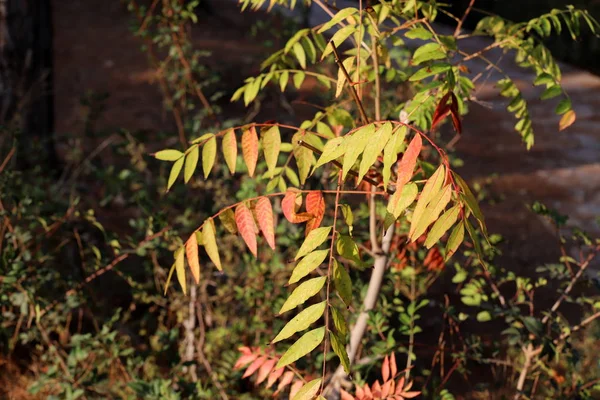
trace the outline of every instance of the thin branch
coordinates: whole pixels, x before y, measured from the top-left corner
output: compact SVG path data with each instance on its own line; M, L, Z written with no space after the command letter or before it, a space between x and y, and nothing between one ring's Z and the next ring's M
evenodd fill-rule
M458 23L453 36L457 38L460 33L461 28L470 12L472 9L475 2L475 0L471 0L467 8L462 16L462 17Z
M369 120L367 116L362 103L352 83L353 82L348 72L342 62L338 50L333 41L330 44L333 50L335 57L335 61L340 69L344 75L348 83L350 91L357 105L363 124L368 124Z

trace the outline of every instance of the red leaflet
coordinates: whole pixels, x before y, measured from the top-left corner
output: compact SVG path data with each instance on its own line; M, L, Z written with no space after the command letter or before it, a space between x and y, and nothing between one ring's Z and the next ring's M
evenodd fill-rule
M242 354L238 359L235 364L233 368L238 369L243 367L249 363L254 361L260 355L257 353L253 353L251 349L247 346L243 346L238 349Z
M305 222L309 220L313 217L311 214L305 213L297 214L296 212L300 207L302 203L302 198L300 193L292 190L288 190L285 195L282 201L282 208L284 215L289 222L294 223L300 223Z
M404 185L409 182L412 177L418 156L422 148L422 139L420 134L416 134L411 141L402 158L398 163L398 167L396 187L396 191L401 191Z
M256 229L256 225L251 211L244 203L240 203L235 210L235 218L237 227L244 241L252 253L256 257L257 255L257 243L255 229Z
M449 115L451 115L454 128L457 133L461 135L462 129L462 124L460 120L460 115L458 107L458 99L452 91L450 91L443 96L436 108L433 115L432 120L431 130L434 130L436 126L440 123ZM450 104L447 103L451 100Z
M259 227L263 234L266 240L270 247L274 250L275 248L274 221L273 210L270 202L267 197L261 197L257 202L255 208Z
M198 255L198 245L196 235L194 231L188 240L185 245L186 250L186 254L188 261L189 267L195 282L198 284L200 276L200 267Z
M242 378L245 378L250 376L256 372L268 359L266 356L261 356L251 363L249 367L246 370Z
M253 126L244 131L242 135L242 153L244 161L247 165L249 176L252 177L254 173L258 158L258 134L257 136L256 128Z
M310 214L314 217L308 221L306 225L306 229L305 233L307 236L309 232L319 227L323 219L325 211L325 205L323 196L321 191L312 191L307 195L306 200L306 210L308 214Z
M258 375L257 374L256 384L260 384L261 383L268 377L271 372L277 361L276 359L271 359L267 361L259 368Z

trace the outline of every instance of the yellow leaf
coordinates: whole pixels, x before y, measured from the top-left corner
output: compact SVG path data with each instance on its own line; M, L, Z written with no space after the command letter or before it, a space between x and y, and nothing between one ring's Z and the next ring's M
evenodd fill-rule
M317 228L313 230L308 234L300 248L295 258L297 260L309 253L325 242L329 235L331 231L332 227L325 227Z
M204 224L202 232L203 240L203 244L208 255L212 262L214 263L218 270L222 271L222 267L215 237L215 227L212 218L207 220Z
M184 248L180 247L177 251L175 255L175 264L177 277L180 284L185 295L187 291L185 269Z
M296 394L291 400L313 400L315 396L318 392L321 384L322 379L318 378L311 381L305 384Z
M326 302L324 301L308 307L288 322L271 343L275 343L288 338L296 333L306 329L323 315L326 307Z
M202 161L204 176L205 180L208 177L213 166L215 161L217 148L216 138L213 136L204 144L202 152Z
M236 169L237 153L238 152L237 145L236 137L234 129L229 129L224 135L222 141L222 150L224 158L231 174L234 174Z
M276 167L281 145L281 138L279 128L278 126L273 126L266 131L263 135L262 139L264 156L267 164L268 172L268 177L272 179L274 175L274 171Z
M198 146L194 146L191 151L187 155L185 160L184 177L184 181L186 184L190 180L194 173L198 162L199 156L199 151Z
M561 118L559 124L559 131L566 129L573 124L576 120L576 114L574 110L570 110L564 114Z
M323 341L325 333L325 328L321 327L310 331L305 334L289 348L279 360L275 368L278 369L296 361L313 350Z
M196 283L199 283L200 273L200 266L198 254L198 245L196 236L195 231L185 244L186 254L191 273Z
M172 186L181 172L184 163L184 159L183 157L174 162L174 163L171 169L170 174L168 179L167 190L168 191Z
M280 310L278 314L282 314L304 303L304 302L318 293L326 282L327 278L328 277L324 276L310 279L304 282L297 287L288 298Z
M328 249L324 250L320 250L314 251L305 256L296 266L293 271L290 279L288 284L292 284L297 282L322 264L325 259L329 253Z

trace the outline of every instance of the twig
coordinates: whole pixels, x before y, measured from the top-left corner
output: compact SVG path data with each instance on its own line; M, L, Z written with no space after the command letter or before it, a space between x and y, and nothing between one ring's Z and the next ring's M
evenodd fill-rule
M330 44L333 50L335 57L335 61L340 69L344 75L348 83L350 91L357 105L363 124L368 124L369 120L367 116L362 103L352 83L353 82L349 75L349 74L342 62L339 53L335 44L331 40Z
M462 16L462 17L458 23L453 36L456 37L460 34L460 30L466 19L468 15L473 7L475 0L471 0L467 8Z
M519 400L523 392L524 385L533 359L536 356L541 352L542 348L543 347L539 347L535 350L530 342L527 347L522 349L524 354L525 358L518 381L516 389L518 393L515 393L514 400Z
M11 149L0 166L0 173L2 172L14 154L16 150L16 147L12 147Z

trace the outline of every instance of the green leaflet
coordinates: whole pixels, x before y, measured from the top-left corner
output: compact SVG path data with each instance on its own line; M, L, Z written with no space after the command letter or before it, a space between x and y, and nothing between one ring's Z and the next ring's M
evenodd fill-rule
M427 181L422 191L416 206L413 212L411 225L409 233L409 236L412 236L417 223L431 200L439 191L445 178L445 169L443 163Z
M168 288L173 274L176 268L176 263L173 263L173 264L169 271L167 279L165 285L164 292L164 296L168 295L167 294Z
M278 126L273 126L266 131L263 135L262 141L263 145L263 150L268 170L268 177L273 179L273 177L281 147L281 138L280 131Z
M324 276L310 279L304 282L297 287L288 298L280 310L278 314L282 314L302 304L307 300L318 293L326 282L327 278L328 277Z
M289 72L286 70L282 72L279 79L279 83L281 91L284 92L288 82L289 78Z
M176 251L175 258L175 264L177 277L180 284L185 295L187 292L186 282L185 267L185 252L183 247L181 247Z
M168 181L167 187L167 191L171 188L174 183L179 175L182 169L184 162L184 158L182 157L173 163L169 176Z
M356 25L347 25L336 32L331 38L330 43L334 43L337 48L351 35L358 29ZM328 45L323 52L321 59L322 60L333 51L332 45Z
M310 29L307 28L299 30L289 39L284 48L284 53L288 53L289 51L293 49L294 45L298 43L301 39L309 33L310 33Z
M346 337L348 334L348 328L346 320L339 310L335 307L331 306L330 308L334 325L341 340L345 345L346 341Z
M342 235L338 235L336 242L336 247L337 253L345 259L359 263L361 262L358 246L350 236Z
M246 86L244 93L244 100L245 106L247 106L254 100L257 95L261 84L262 78L263 77L259 76L257 77L252 79Z
M208 255L212 262L214 263L218 270L222 271L222 267L215 237L215 227L212 218L207 220L204 224L202 232L203 244Z
M390 138L393 128L391 122L386 122L381 126L369 140L369 147L367 145L363 154L359 169L358 181L360 182L371 166L376 162L379 155L384 149Z
M343 341L339 339L336 333L330 333L329 337L331 342L331 346L334 352L339 358L345 372L348 374L350 373L350 363L348 355Z
M371 136L375 130L375 124L370 124L360 128L360 129L354 132L347 140L348 143L346 147L346 151L344 155L342 176L344 180L348 173L352 168L354 164L367 145Z
M348 7L350 8L345 8L341 10L337 13L326 23L316 32L318 33L322 33L328 30L348 17L354 15L359 11L355 8Z
M296 187L300 186L300 182L298 177L294 170L289 167L285 167L285 175L291 184Z
M288 284L292 284L297 282L315 269L323 263L329 252L328 248L327 250L318 250L310 253L303 258L296 266L293 271Z
M222 150L225 161L228 167L231 174L234 174L236 169L237 153L237 142L235 133L234 129L229 129L224 135L222 139Z
M430 76L442 73L448 71L453 67L447 63L436 63L429 66L420 69L412 75L409 79L411 81L419 81L424 79Z
M159 160L166 161L175 161L182 157L185 154L180 151L172 149L167 149L165 150L161 150L154 154L154 157Z
M399 194L397 190L393 195L388 204L387 211L394 216L394 219L398 219L402 212L413 203L416 198L418 194L418 188L416 184L411 182L405 185Z
M345 137L336 137L336 138L328 140L325 145L323 151L321 155L317 161L314 169L315 169L342 156L344 153L347 146L345 145L346 143Z
M288 338L296 333L306 329L323 315L326 307L326 301L310 306L301 312L288 322L275 338L273 339L271 343L275 343Z
M298 72L294 74L293 78L294 86L297 88L295 89L300 89L301 86L304 81L305 77L305 73L303 72Z
M413 242L418 239L434 221L436 221L440 214L445 208L451 199L452 193L452 189L451 185L448 185L438 193L431 201L418 220L413 219L411 225L411 229L413 228L413 224L416 224L413 232L410 238Z
M483 257L484 257L479 240L473 227L470 222L466 219L464 220L466 229L473 243L475 250L476 253L482 262L483 262Z
M394 164L397 160L398 150L398 145L403 142L407 132L407 126L401 126L392 136L391 138L385 146L384 150L383 163L383 172L382 170L384 188L387 188L391 175L391 171Z
M464 239L464 223L462 220L452 231L446 245L445 251L446 253L445 260L447 260L456 252L458 248L462 243Z
M485 224L484 216L479 207L478 202L469 187L467 183L457 174L453 174L455 180L460 187L462 191L461 197L473 214L477 220L485 236L487 236L487 230Z
M346 271L345 267L340 264L334 258L334 266L333 277L336 290L346 305L350 306L352 302L352 283L347 271Z
M446 58L447 55L445 50L439 43L431 42L419 47L414 53L412 61L413 65L418 65L424 62L432 60L436 60Z
M296 57L302 69L306 69L306 54L304 49L300 43L296 42L293 46L293 50Z
M319 391L322 379L321 378L317 378L305 384L296 394L291 400L313 400L315 396Z
M314 162L314 157L313 152L309 149L299 144L300 141L305 140L304 135L300 131L293 135L292 141L294 158L295 158L299 173L300 182L304 184L310 172L311 167Z
M207 179L214 164L216 156L217 148L216 137L215 139L214 134L204 145L202 151L202 159L203 171L205 179Z
M308 234L300 248L295 258L297 260L311 252L326 241L331 231L332 227L330 226L328 227L321 227L313 230Z
M305 334L288 349L278 362L275 369L279 369L292 363L309 353L313 350L323 341L325 333L325 328L321 327L310 331Z
M453 226L457 219L461 209L461 205L457 204L449 210L444 213L434 224L429 233L425 242L425 245L428 249L432 247L445 233L448 230Z
M238 232L235 217L234 211L231 209L227 209L219 215L219 219L227 231L232 234L236 234Z
M199 157L199 150L198 146L194 146L191 151L187 155L185 160L184 175L184 182L187 183L192 177L197 165Z
M422 27L419 27L408 30L405 34L406 37L412 39L416 39L427 40L432 38L433 34L428 30Z

